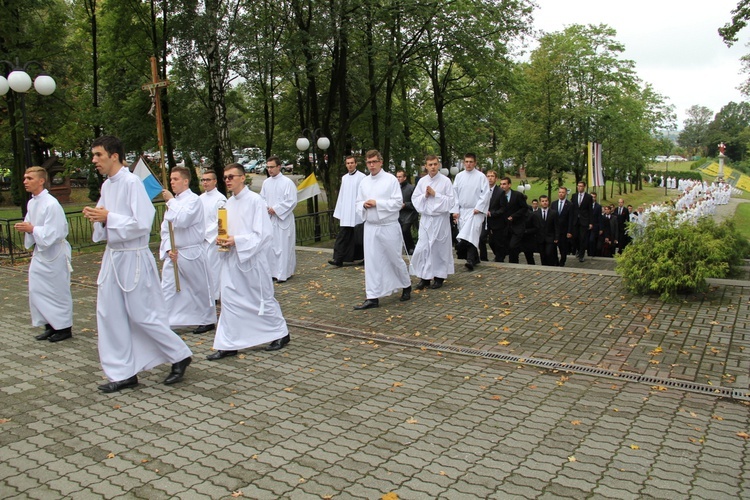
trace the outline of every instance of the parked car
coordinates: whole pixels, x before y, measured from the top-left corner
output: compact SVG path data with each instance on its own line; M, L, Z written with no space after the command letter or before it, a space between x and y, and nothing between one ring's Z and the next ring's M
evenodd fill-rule
M287 160L283 160L285 161L282 161L281 170L282 173L286 173L291 174L293 171L293 164Z

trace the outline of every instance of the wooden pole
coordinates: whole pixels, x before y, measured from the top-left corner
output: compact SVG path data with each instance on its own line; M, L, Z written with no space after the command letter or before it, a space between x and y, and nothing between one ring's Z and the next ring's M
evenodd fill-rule
M151 64L152 80L151 84L143 85L141 89L148 90L154 98L154 103L156 120L158 143L160 154L160 166L162 174L162 184L165 189L169 186L165 160L163 128L160 94L161 88L166 88L170 83L166 80L160 80L158 73L157 60L153 55L150 59ZM179 278L178 263L174 261L173 266L176 291L180 292L180 283ZM168 222L169 235L172 250L177 250L176 247L173 226L171 222Z

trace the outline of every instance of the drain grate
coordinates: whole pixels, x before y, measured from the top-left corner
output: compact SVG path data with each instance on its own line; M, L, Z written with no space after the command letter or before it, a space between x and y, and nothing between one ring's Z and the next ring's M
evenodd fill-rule
M742 401L750 401L750 391L708 385L665 378L647 376L634 373L626 373L584 365L557 362L555 361L486 351L478 349L391 336L332 325L291 320L287 320L288 324L297 328L326 333L337 333L347 336L381 342L385 342L397 345L444 352L451 352L475 357L479 357L568 372L622 380L650 385L672 388L689 392L726 398Z

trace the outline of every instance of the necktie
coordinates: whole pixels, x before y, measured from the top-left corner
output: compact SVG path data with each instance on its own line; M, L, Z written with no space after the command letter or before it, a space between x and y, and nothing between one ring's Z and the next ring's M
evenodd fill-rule
M583 194L579 194L579 206L581 206L583 198Z
M543 216L543 220L546 221L547 216L546 213L546 209L542 211Z

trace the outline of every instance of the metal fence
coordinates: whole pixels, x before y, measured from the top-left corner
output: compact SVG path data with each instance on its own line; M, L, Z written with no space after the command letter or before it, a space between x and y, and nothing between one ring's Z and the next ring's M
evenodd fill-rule
M296 241L298 245L303 245L318 241L335 238L339 227L338 220L333 218L333 210L296 216ZM24 246L24 233L19 232L14 229L14 224L23 221L22 217L11 219L0 219L0 258L9 258L12 264L17 258L29 257L30 253ZM82 211L66 213L69 229L68 240L74 250L79 251L84 248L105 244L92 242L92 223L83 217ZM151 241L159 240L160 226L167 205L162 202L155 203L156 213L151 232Z

